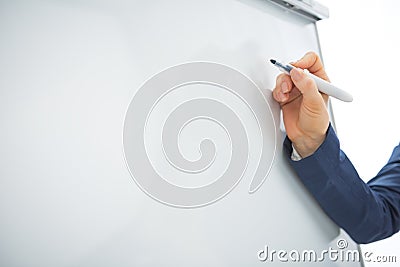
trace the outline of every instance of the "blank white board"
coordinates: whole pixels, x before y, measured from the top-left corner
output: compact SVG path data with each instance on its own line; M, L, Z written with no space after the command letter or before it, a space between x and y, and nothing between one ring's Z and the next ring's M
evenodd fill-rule
M334 245L340 230L324 214L303 187L289 167L282 152L283 133L280 127L279 107L270 96L278 71L266 61L273 57L286 61L295 60L309 50L320 51L315 23L267 1L256 0L156 1L41 1L1 1L0 6L0 124L0 266L255 266L288 264L277 259L261 261L259 252L267 246L271 250L323 250ZM359 266L359 264L327 261L324 266ZM298 262L296 266L309 266L307 262Z

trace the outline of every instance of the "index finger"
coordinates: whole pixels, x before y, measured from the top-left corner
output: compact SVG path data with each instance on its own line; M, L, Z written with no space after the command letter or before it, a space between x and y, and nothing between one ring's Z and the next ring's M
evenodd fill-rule
M324 67L320 58L315 52L308 52L299 60L291 64L294 66L303 69L307 69L312 73L317 76L318 76L323 79L329 81L329 79L325 71Z

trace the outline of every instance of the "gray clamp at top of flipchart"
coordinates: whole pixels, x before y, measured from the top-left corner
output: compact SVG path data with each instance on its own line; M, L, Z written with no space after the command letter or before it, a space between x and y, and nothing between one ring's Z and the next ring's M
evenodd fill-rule
M314 21L319 21L317 20L325 19L329 17L329 9L325 6L313 0L268 0L270 1L293 12L303 16Z

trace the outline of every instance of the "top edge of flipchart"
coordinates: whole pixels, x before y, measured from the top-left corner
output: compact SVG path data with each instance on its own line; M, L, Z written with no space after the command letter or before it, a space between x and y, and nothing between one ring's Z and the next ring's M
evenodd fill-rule
M292 12L296 13L313 21L319 21L317 20L327 19L329 16L329 9L325 6L313 0L269 0L269 1L278 5Z

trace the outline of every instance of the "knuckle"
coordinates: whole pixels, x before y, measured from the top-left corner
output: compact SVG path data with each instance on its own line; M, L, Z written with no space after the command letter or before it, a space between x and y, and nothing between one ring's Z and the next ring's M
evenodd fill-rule
M275 100L279 101L280 99L278 95L279 95L279 91L280 91L276 86L272 92L272 94Z
M291 76L286 74L283 74L282 78L282 82L287 82L285 83L291 84L292 83Z
M289 75L283 73L279 75L278 76L276 80L276 88L281 88L281 84L284 82L286 82L288 85L290 89L292 86L292 81Z
M313 51L310 51L306 53L306 57L307 56L314 60L315 61L316 61L320 60L319 55Z
M275 99L277 97L278 89L279 88L275 87L272 92L272 93Z
M285 76L285 75L286 74L282 73L278 75L276 79L276 83L279 84L282 82L283 82L283 80Z
M304 80L304 86L308 88L314 87L315 85L314 81L310 78L308 77L307 76Z
M319 56L313 51L309 51L305 54L308 55L310 55L314 57L315 57Z

